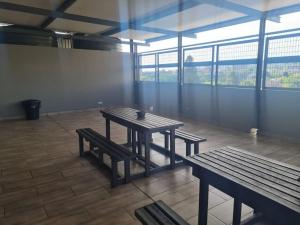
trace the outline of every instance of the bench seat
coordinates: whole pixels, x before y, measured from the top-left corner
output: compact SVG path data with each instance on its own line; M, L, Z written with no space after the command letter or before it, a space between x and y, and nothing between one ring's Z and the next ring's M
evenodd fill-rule
M143 225L190 225L181 217L162 201L160 200L145 206L136 210L135 209L135 214L138 219L140 220Z
M84 151L84 147L83 140L89 142L90 148L89 150L91 154L98 158L99 166L103 165L103 156L104 154L108 155L111 159L111 169L112 175L111 186L113 187L119 184L124 183L128 183L130 180L130 160L136 157L130 150L123 146L115 143L107 139L103 136L90 128L85 128L81 129L77 129L76 131L79 137L79 144L80 156L84 156L85 152ZM124 161L124 178L118 178L118 162L122 162L120 161Z
M186 156L190 156L191 154L191 146L193 143L194 147L194 154L199 154L199 143L204 142L207 140L207 139L194 134L188 132L183 130L175 130L175 138L177 138L185 141L186 145ZM165 137L165 148L168 149L169 149L169 140L170 132L168 131L163 131L165 132L161 132Z

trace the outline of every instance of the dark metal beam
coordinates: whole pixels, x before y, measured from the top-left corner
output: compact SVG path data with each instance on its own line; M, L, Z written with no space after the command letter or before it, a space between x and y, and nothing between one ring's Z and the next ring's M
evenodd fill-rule
M64 12L77 0L66 0L54 11L59 12ZM52 23L55 19L56 18L50 15L47 19L42 22L40 26L41 28L45 28Z
M138 30L154 33L166 34L167 35L178 36L178 32L176 31L169 30L165 29L149 27L145 26L133 26L128 29ZM187 37L193 38L196 38L196 35L191 33L184 35Z
M126 44L130 45L130 41L122 41L116 38L109 37L97 36L89 36L79 35L75 35L74 34L73 39L81 40L94 41L100 41L110 43L122 44ZM134 45L141 46L148 46L150 45L146 43L142 43L134 42Z
M115 27L116 26L120 26L120 23L115 21L108 20L95 18L67 13L58 12L54 11L54 12L50 10L33 7L20 5L6 2L0 2L0 8L15 11L29 13L31 14L45 16L51 16L55 18L60 18L77 21L82 22L90 23L93 24L97 24Z

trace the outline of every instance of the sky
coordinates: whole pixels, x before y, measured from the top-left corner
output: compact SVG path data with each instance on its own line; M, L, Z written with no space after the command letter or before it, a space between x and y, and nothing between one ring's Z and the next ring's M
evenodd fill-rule
M251 35L255 35L259 33L259 21L252 21L254 22L243 23L245 24L236 25L224 28L198 33L196 34L198 38L183 38L183 46L201 43L213 41L221 40L229 38L241 37ZM281 15L280 23L274 22L268 20L266 24L266 33L271 32L296 28L300 28L300 12L289 14ZM169 48L177 47L177 38L174 38L165 40L151 43L149 47L145 46L138 46L138 53L157 50ZM123 47L123 51L129 51L129 45Z

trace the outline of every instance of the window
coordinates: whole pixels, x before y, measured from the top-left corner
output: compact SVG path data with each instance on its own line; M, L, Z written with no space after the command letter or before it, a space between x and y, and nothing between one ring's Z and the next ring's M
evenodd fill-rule
M155 68L143 68L141 69L140 70L140 81L150 81L154 82L155 80Z
M140 65L144 66L147 65L155 65L155 55L153 54L151 55L144 55L140 56L139 61L140 59Z
M176 51L170 51L172 52L167 52L159 53L158 57L159 65L159 82L177 82L178 74L178 52Z
M190 83L207 84L211 84L212 75L213 63L213 54L214 48L212 47L208 47L204 48L188 49L184 50L184 83Z
M256 78L256 64L248 64L244 65L220 65L218 68L218 85L237 86L246 86L248 87L255 86Z
M156 65L155 60L156 62L156 58L155 54L150 54L152 55L143 55L139 56L139 80L142 81L146 81L155 82L156 78Z
M194 66L192 67L184 67L184 83L192 83L207 84L211 85L211 79L212 67L210 66Z
M294 34L278 37L269 38L267 41L268 53L266 61L267 64L265 73L266 77L265 83L265 87L274 88L300 88L300 34Z
M244 41L244 42L233 44L224 45L220 45L218 50L217 69L217 84L220 85L232 86L247 87L254 87L256 82L257 55L258 53L258 41Z
M176 67L167 67L165 68L159 68L159 82L177 82L178 72L178 68Z

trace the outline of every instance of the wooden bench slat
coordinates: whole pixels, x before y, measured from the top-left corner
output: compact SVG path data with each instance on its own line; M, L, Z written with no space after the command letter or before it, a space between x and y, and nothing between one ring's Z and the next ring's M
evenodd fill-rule
M116 144L115 142L109 141L103 136L93 130L89 128L88 127L88 131L92 133L97 137L101 138L102 140L107 142L113 146L114 147L121 151L124 155L125 156L129 157L133 157L133 156L132 152L131 152L124 147L124 146Z
M155 219L155 220L159 221L160 224L169 225L175 225L175 223L173 223L171 219L170 219L157 207L155 203L151 204L145 207L145 208Z
M270 167L275 168L280 170L285 171L296 176L300 177L300 172L299 172L288 167L288 165L282 164L281 165L277 163L275 164L274 162L275 160L268 159L262 156L254 155L253 157L253 154L246 154L245 151L241 151L236 149L232 147L228 147L226 148L222 148L226 151L228 151L241 156L257 162L261 163ZM286 166L283 166L284 165Z
M286 169L295 171L299 173L300 175L300 168L296 166L292 165L277 161L278 160L274 160L270 158L269 158L259 155L246 151L244 151L244 150L228 146L230 147L227 147L236 151L241 152L245 154L249 155L255 158L257 158L261 160L268 161L266 162L270 163L286 168Z
M174 211L163 202L163 201L159 200L159 201L152 203L141 208L135 210L135 214L137 218L141 221L143 225L158 225L156 224L163 225L190 225Z
M108 153L114 157L114 158L119 160L119 161L123 160L123 158L124 156L119 154L110 146L106 143L102 142L101 139L97 140L94 139L92 135L84 131L81 131L81 135L82 135L87 139L90 141L92 141L95 146L100 148L107 153ZM108 148L109 150L109 151L107 150Z
M276 177L279 179L280 179L285 182L286 182L287 186L289 184L297 185L296 186L300 187L300 182L295 179L293 179L289 177L276 172L277 171L273 171L266 169L266 168L259 165L252 164L247 161L248 160L243 160L243 158L242 157L238 158L236 158L234 154L228 155L227 154L223 152L215 151L215 154L222 157L227 160L231 160L233 163L237 163L241 165L246 166L252 169L254 169L263 173L268 174L271 176Z
M87 129L81 131L89 140L93 141L95 145L99 145L96 147L101 147L101 145L105 146L114 157L120 159L118 160L123 160L129 158L133 158L136 156L128 150L123 149L126 148L111 141L108 141L105 137L101 135L96 132L95 135L94 132L96 131L91 132ZM96 140L93 136L94 135L97 137L97 139ZM108 150L104 149L103 150L107 152L107 151ZM115 148L117 149L114 149Z
M156 205L162 210L170 217L174 219L177 223L177 224L184 225L190 225L187 222L176 213L162 201L160 200L156 202Z
M272 177L259 171L260 170L254 170L248 167L243 166L237 163L232 163L232 161L230 160L223 160L220 156L216 156L213 151L213 153L204 153L204 157L205 156L209 158L206 158L217 163L225 168L227 168L236 171L244 176L248 177L256 181L272 187L278 190L294 196L300 199L300 187L290 184L285 183L287 182L283 182L276 177Z
M148 214L150 213L143 208L139 208L141 209L137 209L135 212L136 217L141 221L143 225L162 225L155 220L150 214Z
M235 176L232 174L224 171L218 168L202 162L192 156L190 156L187 162L192 166L193 164L197 165L201 165L202 168L213 173L240 185L252 191L267 197L280 204L298 213L300 213L300 205L296 204L293 203L283 198L279 197L271 192L267 190L265 190L252 184L251 182L243 180L239 175L239 177Z
M175 137L178 138L193 142L202 142L206 141L206 138L203 138L193 134L191 134L185 131L179 130L175 130ZM169 135L169 131L163 131L165 132L161 132L161 133L167 135L165 134Z
M224 177L234 177L246 183L247 185L246 187L251 184L251 186L255 186L256 188L273 195L277 197L277 201L284 200L289 202L299 209L300 210L299 205L300 207L300 201L298 200L294 197L290 195L276 189L272 186L269 186L254 179L244 176L233 170L224 167L224 166L220 165L214 161L207 159L202 156L198 155L191 157L200 162L207 165L220 171L224 174L225 173Z
M229 155L227 156L233 157L239 160L247 162L251 164L265 169L270 170L277 173L290 178L293 179L297 179L298 176L297 176L293 174L287 173L286 171L276 168L273 167L262 163L255 160L251 158L244 157L240 155L236 154L233 154L235 153L227 150L228 149L224 149L222 150L217 150L217 152L221 152L220 151L224 154Z

